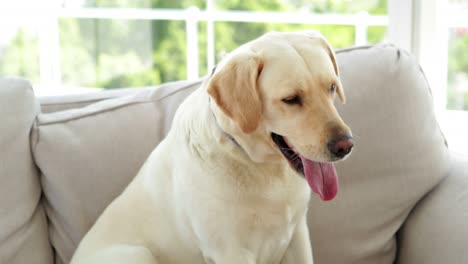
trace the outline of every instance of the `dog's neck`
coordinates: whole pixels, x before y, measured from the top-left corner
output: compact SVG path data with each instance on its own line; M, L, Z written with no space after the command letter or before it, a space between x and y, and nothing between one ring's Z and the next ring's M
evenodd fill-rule
M211 98L212 97L208 96L208 105L209 111L210 111L217 128L234 144L241 149L242 149L242 146L238 143L234 137L222 129L217 120L216 116L211 108Z
M179 108L184 110L176 112L172 125L180 129L171 129L170 134L185 142L193 152L195 154L203 158L213 155L225 155L237 160L250 160L241 142L224 129L216 113L212 107L215 107L212 100L213 105L210 105L210 98L203 85L191 94L182 104ZM215 144L207 144L207 142L213 143ZM173 125L177 123L180 125Z

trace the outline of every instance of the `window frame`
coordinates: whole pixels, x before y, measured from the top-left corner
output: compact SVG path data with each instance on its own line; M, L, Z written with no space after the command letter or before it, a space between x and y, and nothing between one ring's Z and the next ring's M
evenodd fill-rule
M435 111L444 130L461 130L454 142L462 142L462 135L468 134L468 111L447 110L448 34L450 27L468 27L468 21L460 14L449 13L447 0L388 0L387 15L371 15L365 12L354 14L315 14L296 12L267 12L235 11L231 10L223 11L216 9L214 0L206 0L206 9L201 10L196 7L184 9L116 8L62 7L58 3L47 5L40 13L33 9L15 8L8 7L2 10L1 15L19 14L23 17L37 20L39 27L39 48L40 84L36 86L38 93L55 93L62 88L61 71L59 18L77 18L147 20L174 20L185 21L186 25L187 63L187 79L191 80L199 78L198 26L201 21L207 24L207 69L213 68L215 63L215 37L214 23L219 22L259 22L324 25L340 25L355 26L355 45L362 45L367 44L367 27L372 26L387 26L387 41L407 50L413 54L424 71L432 89Z
M468 27L468 21L459 13L455 13L449 9L449 4L447 0L409 0L412 4L413 11L411 12L412 18L411 26L413 31L411 43L411 51L415 56L425 73L432 91L435 113L442 130L448 140L449 148L458 153L464 154L468 154L468 140L465 139L468 134L468 111L447 109L448 75L448 55L449 31L451 27ZM406 0L393 0L396 2Z

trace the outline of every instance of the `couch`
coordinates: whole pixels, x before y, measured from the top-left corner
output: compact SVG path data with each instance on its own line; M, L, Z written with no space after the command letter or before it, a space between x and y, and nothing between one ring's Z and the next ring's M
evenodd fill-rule
M345 105L337 104L338 111L353 130L356 148L350 158L336 165L340 181L340 191L334 201L324 202L315 196L311 197L308 218L315 262L319 264L341 264L345 263L368 264L450 264L468 263L468 157L451 152L435 118L430 89L423 73L413 57L406 52L392 45L383 44L373 46L357 47L336 51L347 100ZM49 97L36 97L28 80L16 78L1 78L0 83L0 263L5 264L59 264L68 262L80 240L106 206L118 195L134 176L151 151L164 137L170 127L172 118L179 104L195 89L200 86L200 81L180 81L147 88L115 90L76 95Z

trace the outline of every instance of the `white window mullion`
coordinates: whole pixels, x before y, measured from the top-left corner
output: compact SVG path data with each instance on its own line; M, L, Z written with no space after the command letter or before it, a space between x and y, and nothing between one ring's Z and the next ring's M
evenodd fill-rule
M447 0L414 0L415 2L413 16L414 14L413 33L413 46L412 51L415 55L424 71L432 89L435 109L437 113L445 111L447 98L448 48Z
M388 9L388 18L389 22L387 30L387 35L388 41L408 51L413 52L413 26L414 22L413 20L414 0L390 0L387 7Z
M355 45L359 46L360 45L366 45L367 43L367 37L368 23L370 15L366 12L360 12L356 15L358 16L357 21L355 25Z
M206 16L207 32L207 73L210 74L210 72L213 68L215 64L215 30L213 16L213 12L215 9L214 0L207 0L207 11L206 9L207 18Z
M61 52L60 37L59 20L58 15L54 14L51 19L51 45L52 67L53 71L52 74L52 79L53 83L57 84L57 86L61 85L62 81L61 62Z
M61 81L60 44L58 17L55 15L50 14L49 16L44 16L39 19L40 24L39 29L39 57L41 89L60 87Z
M50 52L50 35L49 18L42 18L39 28L38 37L39 35L39 61L40 69L39 67L40 82L45 85L52 82L53 77L53 73Z
M187 80L196 80L199 76L199 69L198 34L198 13L201 11L196 7L191 7L187 9L186 28L186 33L187 41L186 39L187 51L186 57L187 69Z

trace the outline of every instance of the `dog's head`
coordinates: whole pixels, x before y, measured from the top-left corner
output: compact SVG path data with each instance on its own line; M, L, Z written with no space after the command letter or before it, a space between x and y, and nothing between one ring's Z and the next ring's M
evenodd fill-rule
M333 102L336 94L344 104L345 99L334 52L324 37L314 31L289 33L269 33L236 49L221 62L209 80L207 90L215 103L213 107L223 129L235 138L254 161L267 162L286 158L294 169L305 176L314 191L325 200L333 198L337 191L337 179L332 162L345 158L350 152L353 146L351 131L339 116Z

